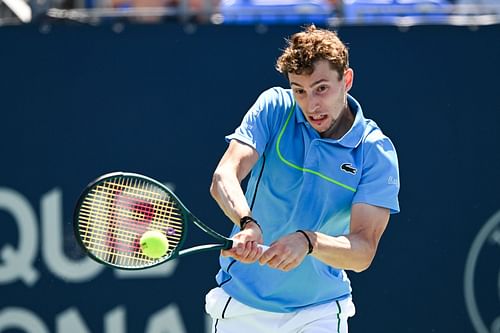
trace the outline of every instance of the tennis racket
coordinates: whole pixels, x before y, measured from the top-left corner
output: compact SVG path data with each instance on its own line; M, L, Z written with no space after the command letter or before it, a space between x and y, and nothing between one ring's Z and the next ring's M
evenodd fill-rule
M98 262L115 268L133 270L149 268L181 256L213 250L231 249L233 244L232 240L219 234L204 224L194 216L170 189L161 183L151 178L136 173L114 172L102 176L90 183L80 196L74 211L74 231L79 244L90 257ZM167 239L168 248L165 254L159 258L154 259L145 255L141 249L140 238L145 232L151 230L160 231ZM219 242L214 244L204 244L181 250L186 238L189 224L195 225ZM267 246L259 245L265 250Z

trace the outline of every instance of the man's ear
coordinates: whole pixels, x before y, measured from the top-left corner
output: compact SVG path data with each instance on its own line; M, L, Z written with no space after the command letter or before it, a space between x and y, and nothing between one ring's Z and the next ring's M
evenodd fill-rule
M348 68L344 73L344 79L346 91L347 92L352 88L354 76L354 72L352 68Z

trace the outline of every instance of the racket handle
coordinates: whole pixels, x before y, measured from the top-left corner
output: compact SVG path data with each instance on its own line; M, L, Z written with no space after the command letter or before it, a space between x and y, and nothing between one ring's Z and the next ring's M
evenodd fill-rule
M269 249L269 246L262 244L257 244L257 247L261 248L263 252L264 252ZM229 244L226 249L231 249L234 245L234 241L236 241L231 239Z
M262 252L264 252L269 249L269 246L261 244L256 245L264 251Z

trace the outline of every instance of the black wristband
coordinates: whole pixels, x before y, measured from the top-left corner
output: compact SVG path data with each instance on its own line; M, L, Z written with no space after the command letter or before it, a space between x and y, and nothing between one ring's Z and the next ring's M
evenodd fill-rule
M245 216L240 219L240 230L244 230L244 229L247 223L254 222L259 228L262 231L260 224L254 219L250 216Z
M308 253L306 254L311 254L313 251L313 246L311 241L309 237L305 231L299 229L299 230L295 231L298 232L304 235L308 243Z

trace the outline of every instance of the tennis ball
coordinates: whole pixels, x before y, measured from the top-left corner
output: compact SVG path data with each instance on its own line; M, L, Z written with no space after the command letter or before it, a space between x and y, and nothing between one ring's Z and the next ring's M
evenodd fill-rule
M146 256L150 258L155 259L159 258L163 256L167 253L169 247L169 243L167 238L161 231L155 230L151 230L145 232L141 237L140 242L140 246L142 251Z

